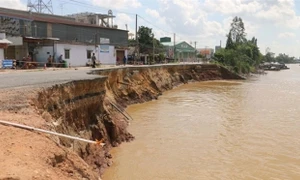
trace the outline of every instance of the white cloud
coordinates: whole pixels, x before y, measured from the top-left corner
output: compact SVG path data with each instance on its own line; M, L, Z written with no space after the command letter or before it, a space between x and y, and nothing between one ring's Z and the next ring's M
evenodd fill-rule
M182 34L194 35L201 31L202 31L203 27L200 25L202 24L207 13L201 10L198 3L193 0L185 0L187 1L176 0L170 1L172 0L159 0L160 9L159 14L163 17L165 18L166 24L168 24L173 30L177 30L175 32Z
M22 10L26 10L27 9L27 5L23 3L19 0L1 0L0 3L0 7L14 9Z
M151 9L147 8L145 12L147 12L145 13L155 18L159 18L160 16L158 11L156 10Z
M278 53L283 52L288 52L295 56L296 54L300 55L296 50L296 41L289 44L281 40L283 38L292 40L291 36L300 38L300 33L290 33L296 29L300 28L300 16L297 15L295 9L296 9L295 0L220 0L205 0L201 1L189 0L184 1L178 0L157 0L159 7L158 13L161 18L165 18L165 24L180 36L177 39L189 41L198 41L199 44L206 45L213 47L222 39L223 45L226 40L226 35L229 30L231 22L234 16L242 17L244 24L248 39L254 36L258 39L258 44L263 52L265 47L269 47ZM273 43L274 37L280 37L279 42Z
M298 51L300 35L299 31L300 25L300 17L295 10L300 8L296 0L157 0L150 2L147 0L85 0L85 3L94 4L96 8L112 9L115 15L114 24L117 24L120 29L126 29L125 23L127 24L128 30L133 33L135 32L135 15L120 13L123 10L135 14L137 14L145 19L139 18L138 23L139 26L143 25L152 28L157 38L164 36L174 37L172 32L176 33L176 42L184 40L188 42L193 41L197 41L197 47L203 47L207 46L212 47L219 44L221 39L224 47L226 39L226 34L229 32L230 24L234 16L242 17L248 38L257 37L262 54L268 46L274 53L289 53L293 56L300 56L300 51ZM19 9L26 9L25 0L0 0L0 6L3 7ZM84 7L78 6L78 12L87 11ZM91 8L89 11L95 11ZM75 7L72 12L76 11ZM277 42L273 42L275 38Z
M222 13L222 14L231 15L233 14L236 15L243 13L252 13L257 12L257 11L262 9L262 7L261 3L255 0L254 1L250 1L232 0L205 0L204 5L209 11L216 12L216 11Z
M285 32L278 34L278 37L281 38L288 38L295 37L295 34L290 32Z
M287 3L287 1L278 1L275 5L275 3L271 6L266 5L268 4L264 4L264 10L260 11L257 12L256 17L260 18L274 22L278 22L280 23L291 18L294 18L296 15L293 8L295 4L291 3Z
M275 52L277 56L280 53L284 53L290 55L290 56L299 57L299 53L297 56L298 51L299 51L298 47L292 44L288 45L282 45L284 44L280 41L272 41L269 45L270 49L271 47L271 52Z
M117 13L116 16L116 20L115 18L114 24L118 25L119 30L120 29L122 29L126 30L126 24L127 26L127 27L130 32L134 32L133 21L134 23L134 17L132 16L130 16L124 13Z
M106 8L117 9L128 9L129 7L132 8L138 8L142 6L141 2L138 0L92 0L92 3L95 5Z
M274 24L278 26L287 26L291 28L296 28L300 27L300 17L296 15L295 9L295 5L294 0L265 0L267 1L259 0L205 0L204 5L205 9L206 9L210 12L215 13L217 12L223 15L241 16L253 20L257 23L263 24L266 23L270 24Z

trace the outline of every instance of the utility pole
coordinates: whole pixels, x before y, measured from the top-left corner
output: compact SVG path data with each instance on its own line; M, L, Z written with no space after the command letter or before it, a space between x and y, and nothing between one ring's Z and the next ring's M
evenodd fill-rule
M208 56L207 47L209 46L205 46L205 58L207 62L208 60Z
M196 46L197 42L196 41L194 42L195 46L195 61L197 57L197 51Z
M136 15L136 19L135 32L135 37L136 41L138 41L137 36L137 13Z
M95 33L94 36L94 44L96 50L97 44L97 33Z
M174 61L175 63L176 57L176 53L175 49L176 51L175 46L175 40L176 34L174 32L174 38L173 43L174 43L173 47Z
M154 47L155 49L154 42L154 34L152 34L153 42L153 64L155 61L155 50Z
M100 57L99 52L100 52L98 48L97 50L98 44L97 46L97 41L98 37L96 32L95 35L95 37L94 42L95 40L94 45L95 45L94 49L94 53L96 54L98 61L100 58L99 55ZM100 38L99 40L99 49L100 47Z
M138 59L140 54L139 53L139 45L138 34L138 30L137 25L138 27L137 23L138 19L138 15L136 13L136 24L135 35L136 43L137 43L136 47L137 53L137 55ZM135 65L135 62L134 63Z

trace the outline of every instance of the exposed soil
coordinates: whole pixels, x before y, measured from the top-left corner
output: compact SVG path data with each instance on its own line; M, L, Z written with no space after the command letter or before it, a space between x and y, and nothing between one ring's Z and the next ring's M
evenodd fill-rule
M116 146L125 141L130 141L134 139L133 135L127 132L128 120L118 109L124 110L130 104L143 102L155 99L165 91L173 88L180 84L192 81L198 81L224 79L241 79L224 69L214 65L207 65L203 66L197 65L175 65L173 66L161 66L142 68L126 68L94 71L93 74L105 75L107 77L90 80L75 81L64 84L55 85L49 88L35 88L0 90L0 119L32 126L92 140L102 140L107 144L103 147L98 145L75 141L69 139L56 137L52 135L47 135L16 128L0 125L0 173L0 179L93 179L99 179L104 170L112 164L112 157L109 152L110 148Z

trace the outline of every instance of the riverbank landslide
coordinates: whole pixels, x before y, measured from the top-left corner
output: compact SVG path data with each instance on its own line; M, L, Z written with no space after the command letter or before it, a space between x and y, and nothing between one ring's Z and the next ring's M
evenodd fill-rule
M102 146L50 135L37 133L7 126L0 125L0 166L3 167L0 172L0 179L99 179L105 168L109 167L113 161L109 150L120 143L133 140L134 136L126 131L130 120L129 116L123 111L129 104L141 103L158 98L163 92L171 89L181 84L196 81L228 79L243 79L240 76L233 74L224 68L214 65L187 64L185 65L145 66L137 67L125 67L110 69L95 69L91 74L100 76L97 78L76 80L65 83L42 87L13 88L0 90L0 114L1 120L9 121L83 138L91 140L101 140L106 144Z

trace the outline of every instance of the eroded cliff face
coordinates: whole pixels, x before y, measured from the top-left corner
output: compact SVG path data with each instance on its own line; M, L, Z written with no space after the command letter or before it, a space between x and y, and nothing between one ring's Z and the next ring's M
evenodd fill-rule
M45 120L53 124L53 130L57 132L93 140L103 140L106 144L103 148L98 145L75 141L64 138L56 138L55 141L60 144L68 148L73 148L78 155L97 171L101 174L104 169L112 163L109 151L111 145L116 145L124 141L129 141L134 138L126 131L127 123L110 105L110 101L106 99L106 90L105 83L108 78L99 78L101 77L91 80L74 81L66 84L56 85L39 92L37 99L33 100L40 113Z
M139 67L131 68L124 68L108 70L101 70L95 71L92 73L102 75L108 77L105 84L107 90L107 94L116 102L124 108L128 105L136 103L140 103L154 99L155 99L165 91L171 89L180 84L186 83L190 81L203 81L207 80L230 79L238 79L242 77L234 75L225 69L222 68L215 65L167 65L165 66Z
M56 85L50 88L45 89L39 92L37 98L33 100L34 103L39 112L45 120L53 125L51 130L92 140L99 140L103 139L106 144L103 148L100 146L75 141L63 138L54 138L56 142L66 147L72 147L78 155L96 171L101 174L105 168L111 165L112 161L109 151L112 146L116 146L122 142L135 139L127 130L128 120L121 112L129 105L135 103L141 103L155 99L165 91L173 88L178 85L192 81L216 80L221 79L236 79L240 77L233 75L229 72L215 65L168 65L166 66L136 67L127 67L116 69L96 70L91 73L95 74L99 74L99 79L76 81L64 84Z

